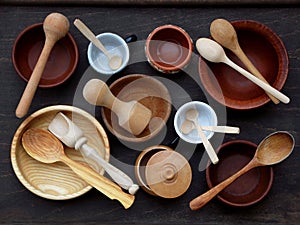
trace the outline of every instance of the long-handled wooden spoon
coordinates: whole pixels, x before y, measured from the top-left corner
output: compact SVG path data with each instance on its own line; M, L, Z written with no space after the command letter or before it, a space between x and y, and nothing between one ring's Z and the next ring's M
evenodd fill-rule
M122 57L121 57L118 55L111 55L96 36L95 35L81 20L77 19L75 19L74 24L83 35L89 40L99 49L108 57L109 61L109 65L112 70L117 70L122 64Z
M211 24L210 28L210 32L214 40L215 40L224 47L232 51L244 64L249 71L254 75L266 83L268 83L263 76L252 63L241 48L239 44L237 34L232 24L228 21L224 19L215 19ZM266 93L275 104L279 104L279 100L274 97L270 93L266 92Z
M213 164L219 163L218 162L219 160L217 155L211 144L208 140L203 131L201 127L198 123L198 111L195 109L191 109L186 112L186 119L192 122L193 122L197 129L199 135L202 141L206 151Z
M193 211L201 208L207 203L215 196L239 177L248 171L256 167L276 164L282 161L288 157L292 152L294 147L295 141L292 135L287 132L275 132L266 137L259 145L253 158L248 164L239 171L216 186L211 189L205 193L197 197L190 202L190 207Z
M77 162L72 160L65 155L63 146L61 142L53 135L49 131L37 128L31 128L24 133L22 137L22 144L27 153L33 158L41 162L46 163L53 163L59 161L63 162L71 168L75 173L92 186L104 194L111 199L115 199L119 201L126 209L130 207L133 203L135 198L133 195L125 194L120 187L105 177L100 175L92 169Z
M230 60L226 55L223 48L216 42L210 39L206 38L199 38L196 43L196 47L201 56L211 62L218 63L222 62L228 65L240 73L267 92L271 94L279 100L284 103L289 103L290 99L285 95L280 92L276 89L262 81L261 80L242 68Z
M16 109L16 117L21 118L26 115L30 106L35 93L42 75L47 62L49 56L53 47L57 41L66 35L69 29L69 22L67 18L63 15L59 13L50 13L45 19L43 23L43 28L45 33L45 37L46 37L44 46L36 65L32 73L25 89L22 96Z
M201 127L203 130L222 133L238 134L240 133L240 129L238 127L224 126L202 126L201 124ZM196 129L196 127L193 122L189 121L190 120L186 120L182 123L181 128L180 128L183 134L187 134L191 132L194 129Z

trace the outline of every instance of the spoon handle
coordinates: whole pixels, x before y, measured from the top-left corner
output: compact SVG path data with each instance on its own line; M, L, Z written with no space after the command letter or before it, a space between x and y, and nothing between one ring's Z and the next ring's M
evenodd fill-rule
M92 169L77 162L70 159L65 155L62 155L60 159L72 169L75 173L92 186L94 187L108 197L113 200L115 199L119 201L124 207L126 209L130 207L133 204L135 197L124 192L122 190L119 186L114 183L107 178L98 174Z
M224 126L201 126L202 129L208 131L223 133L239 134L240 133L240 129L238 127Z
M282 102L286 104L289 103L290 99L285 95L280 92L276 89L262 81L261 80L250 73L234 63L229 58L225 56L224 60L224 64L225 63L233 68L250 80L266 91L271 94L275 97Z
M255 162L254 164L254 161L250 161L247 165L237 172L222 182L216 186L212 188L208 191L192 200L189 205L192 210L197 210L201 208L206 204L220 192L224 189L239 177L251 169L257 166Z
M89 40L98 48L109 58L111 58L110 54L103 45L96 37L94 33L80 20L79 19L75 19L74 24L83 35Z

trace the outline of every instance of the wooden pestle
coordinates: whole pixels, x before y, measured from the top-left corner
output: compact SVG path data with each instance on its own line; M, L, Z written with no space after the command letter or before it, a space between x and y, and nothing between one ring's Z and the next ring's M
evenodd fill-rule
M109 88L106 83L101 80L97 79L92 79L87 82L83 90L83 95L87 102L94 105L107 107L111 110L117 115L118 119L119 125L131 133L136 136L140 134L148 125L152 116L152 111L140 103L136 101L125 102L120 100L112 94Z

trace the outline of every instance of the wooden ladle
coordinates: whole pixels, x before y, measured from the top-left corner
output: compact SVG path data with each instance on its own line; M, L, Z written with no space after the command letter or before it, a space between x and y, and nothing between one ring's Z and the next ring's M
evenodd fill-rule
M249 71L254 75L266 83L268 83L263 76L252 63L241 48L239 44L237 34L232 24L228 21L224 19L215 19L211 24L210 28L210 32L214 40L215 40L220 44L226 48L232 51L244 64ZM274 97L270 93L266 92L266 93L275 104L279 104L279 100Z
M30 106L35 93L47 62L49 56L53 47L57 41L66 35L69 30L69 22L67 18L63 15L59 13L50 13L45 19L43 23L43 28L45 33L45 37L46 37L44 46L42 51L32 73L25 89L22 96L16 109L16 115L19 119L26 115Z
M280 92L276 89L262 81L261 80L242 68L233 62L227 57L223 48L216 42L210 39L206 38L199 38L196 43L196 47L201 56L211 62L218 63L222 62L228 65L240 73L267 92L271 94L279 100L284 103L289 103L290 99L285 95Z
M292 135L287 132L275 132L266 137L259 145L253 158L248 164L239 171L216 186L211 189L205 193L197 197L190 202L190 207L193 211L201 208L207 203L215 196L239 177L248 171L256 167L276 164L282 161L288 157L291 153L294 147L295 141Z
M27 153L33 158L41 162L46 163L53 163L59 161L63 162L71 168L75 173L92 186L104 194L111 199L115 199L119 201L126 209L130 207L133 203L135 198L133 195L125 194L120 187L105 177L100 175L92 169L77 162L72 160L65 155L63 146L61 142L53 135L49 131L38 128L31 128L24 133L22 137L22 144Z
M83 95L87 102L91 104L100 106L104 106L108 108L114 112L117 116L119 125L131 133L136 136L140 134L147 126L152 118L152 111L140 103L136 101L125 102L120 100L113 95L110 90L106 83L101 80L97 79L92 79L87 82L83 90Z
M199 135L202 141L206 151L213 164L219 163L218 162L219 160L217 155L211 144L204 133L201 127L198 123L198 116L199 114L197 110L195 109L191 109L186 112L186 119L190 121L194 124L197 129Z
M224 126L202 126L201 124L201 128L204 130L209 131L222 133L239 134L240 130L238 127ZM181 128L180 128L183 134L187 134L191 132L194 129L196 129L196 127L193 122L189 121L190 120L186 120L182 123Z
M108 57L109 61L109 67L113 70L117 70L122 64L122 57L119 57L121 56L114 54L115 55L111 55L100 41L95 35L81 20L77 19L75 19L74 24L85 37L89 40Z

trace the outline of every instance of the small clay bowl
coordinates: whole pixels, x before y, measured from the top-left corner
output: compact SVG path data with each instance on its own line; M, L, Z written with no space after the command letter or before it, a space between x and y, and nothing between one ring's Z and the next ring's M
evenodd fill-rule
M177 26L171 25L163 25L153 30L149 35L146 41L145 50L147 59L151 66L152 66L159 71L165 73L174 73L178 72L187 66L191 59L193 49L193 45L192 40L186 31L181 28Z
M222 191L217 196L218 199L230 206L243 207L252 205L258 202L264 198L270 190L273 182L273 168L268 166L254 168L240 177ZM209 188L212 188L245 166L253 157L256 151L257 145L251 142L243 140L234 140L222 144L218 150L219 163L214 165L210 163L206 171L206 178Z
M76 68L78 61L79 56L78 51L77 45L74 39L69 32L67 35L58 41L53 48L51 52L47 62L41 79L39 85L39 87L47 88L56 86L63 83L65 81L72 75ZM13 64L15 69L22 79L28 81L30 77L38 59L43 48L45 40L45 36L42 23L37 23L39 24L34 24L28 27L19 34L15 40L12 52L12 58Z
M131 75L127 75L114 81L109 87L112 93L118 98L123 101L127 102L135 100L142 104L151 110L152 114L149 124L139 135L135 136L121 127L118 123L118 118L110 109L102 107L101 110L101 114L105 124L109 131L117 137L122 140L130 142L143 142L149 140L160 132L165 125L170 115L171 111L171 100L169 92L165 85L158 80L149 76L144 75L140 74L133 74Z
M92 189L92 187L74 173L68 166L61 162L46 164L38 161L29 156L24 149L21 142L22 136L27 129L36 128L47 129L50 122L51 122L58 112L62 112L72 120L75 124L81 128L88 140L88 143L107 161L109 160L110 152L108 139L104 129L98 121L90 114L78 108L71 106L57 105L44 108L35 112L22 122L16 131L13 138L11 146L11 160L13 169L17 177L26 188L33 193L43 198L55 200L65 200L77 197ZM79 151L65 146L65 153L70 158L88 166L85 160ZM93 167L102 174L104 174L104 170L94 163Z
M232 24L236 30L239 43L242 49L254 65L261 73L269 83L270 85L279 90L281 90L287 78L288 72L288 64L289 64L287 52L283 43L279 37L269 28L264 25L254 21L234 21ZM205 89L213 98L222 104L230 108L241 110L246 110L259 107L270 101L269 97L265 94L264 90L259 87L255 84L233 69L222 63L212 63L207 61L200 57L199 64L199 75ZM245 68L239 59L231 52L224 48L225 51L229 59L230 59L242 67Z
M186 119L186 112L191 109L196 109L198 112L198 121L199 125L206 126L217 126L217 117L215 112L208 104L198 101L194 101L186 103L179 108L176 113L174 119L174 125L176 133L178 134L180 138L187 142L191 143L196 144L202 143L202 140L199 135L197 131L197 129L193 129L190 133L186 134L183 133L181 129L183 123ZM214 132L210 131L207 131L203 130L205 135L206 135L207 139L209 139L213 136Z

